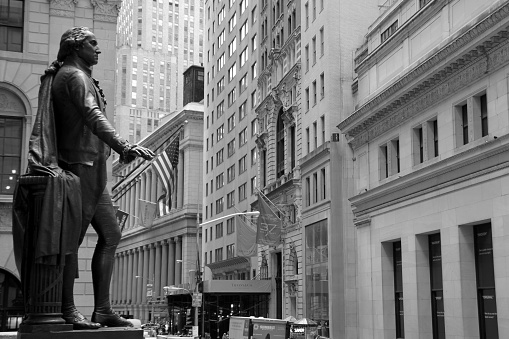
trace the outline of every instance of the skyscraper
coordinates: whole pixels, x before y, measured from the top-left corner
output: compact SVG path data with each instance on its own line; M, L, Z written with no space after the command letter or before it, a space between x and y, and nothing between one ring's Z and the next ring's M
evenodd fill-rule
M115 125L119 132L129 138L129 142L137 142L157 128L162 117L182 108L183 96L183 73L189 66L203 64L203 34L204 16L203 0L146 1L140 0L124 0L119 15L117 31L117 65L115 103Z

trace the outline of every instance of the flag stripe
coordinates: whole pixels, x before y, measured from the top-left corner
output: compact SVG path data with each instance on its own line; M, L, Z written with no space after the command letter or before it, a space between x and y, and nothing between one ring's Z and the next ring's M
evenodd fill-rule
M153 165L163 185L164 196L163 199L163 203L171 208L172 196L174 192L175 188L175 175L176 167L178 163L179 151L179 137L177 136L163 152L159 155L157 157L153 163ZM164 214L164 209L160 207L160 215Z

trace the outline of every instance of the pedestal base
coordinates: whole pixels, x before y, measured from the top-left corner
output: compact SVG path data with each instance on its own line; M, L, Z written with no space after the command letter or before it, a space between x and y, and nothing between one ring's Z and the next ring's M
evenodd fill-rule
M21 327L17 335L17 339L116 339L120 338L125 339L143 339L143 329L123 328L103 328L95 330L72 330L72 325L62 325L65 326L71 326L71 331L47 331L43 332L34 328L31 332L22 332Z

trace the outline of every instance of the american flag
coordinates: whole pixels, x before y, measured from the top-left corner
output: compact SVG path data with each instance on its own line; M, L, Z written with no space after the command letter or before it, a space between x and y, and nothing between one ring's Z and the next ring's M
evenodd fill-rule
M177 136L163 152L157 156L153 163L157 174L163 184L164 188L163 188L165 196L164 197L164 203L171 208L172 196L175 188L176 172L176 167L178 163L179 157L179 136Z

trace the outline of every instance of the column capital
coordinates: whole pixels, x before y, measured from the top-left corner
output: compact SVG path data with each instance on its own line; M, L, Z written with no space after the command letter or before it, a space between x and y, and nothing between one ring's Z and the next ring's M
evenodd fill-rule
M75 7L79 0L49 0L50 8L50 15L53 16L70 17L74 17L75 13Z
M90 0L94 8L94 21L99 21L116 23L119 12L121 5L121 1L101 0Z

